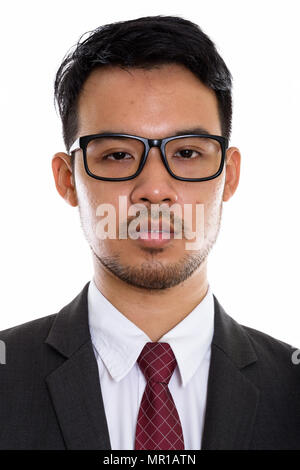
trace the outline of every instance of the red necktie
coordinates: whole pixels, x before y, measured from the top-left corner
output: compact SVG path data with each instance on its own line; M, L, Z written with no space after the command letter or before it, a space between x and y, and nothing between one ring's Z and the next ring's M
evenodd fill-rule
M142 398L137 421L135 441L135 449L140 450L184 450L184 442L182 429L179 416L172 396L168 387L168 384L176 366L176 359L171 347L168 343L153 342L147 342L137 360L137 362L147 381L144 393Z

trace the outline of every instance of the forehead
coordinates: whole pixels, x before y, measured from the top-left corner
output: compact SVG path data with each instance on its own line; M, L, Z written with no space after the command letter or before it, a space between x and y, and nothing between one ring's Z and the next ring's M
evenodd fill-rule
M183 66L175 64L169 64L154 67L150 69L133 68L125 69L115 66L106 66L93 70L85 82L79 96L78 105L78 121L80 134L97 132L103 128L119 131L141 133L150 137L152 130L158 138L158 132L165 136L172 128L202 126L217 134L221 132L219 119L217 98L213 90L204 85L192 72Z

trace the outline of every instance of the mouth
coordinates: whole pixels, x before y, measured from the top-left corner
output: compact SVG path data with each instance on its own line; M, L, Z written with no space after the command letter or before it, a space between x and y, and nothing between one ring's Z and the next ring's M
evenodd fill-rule
M158 223L150 219L149 218L147 226L147 229L142 231L141 226L144 230L145 226L145 221L144 221L139 225L139 229L136 231L141 234L144 233L149 233L153 235L156 234L163 234L163 233L167 234L174 235L174 228L173 224L167 222L167 220L164 224L161 218Z
M174 238L174 227L171 223L170 225L166 224L167 228L162 226L162 219L159 222L159 227L155 229L151 229L151 228L146 231L136 230L139 234L137 241L141 244L151 247L160 247L165 245L171 242ZM148 222L148 227L154 224L149 219L150 225Z

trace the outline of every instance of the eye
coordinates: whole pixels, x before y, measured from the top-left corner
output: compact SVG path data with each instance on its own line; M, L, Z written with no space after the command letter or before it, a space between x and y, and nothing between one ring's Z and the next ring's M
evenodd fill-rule
M174 156L178 156L184 158L189 159L197 157L197 155L200 155L200 152L195 150L189 149L184 149L177 151L174 155Z
M108 160L108 159L121 160L129 159L124 157L128 157L130 158L133 157L129 154L125 152L114 152L103 156L103 159ZM111 157L113 158L108 158Z

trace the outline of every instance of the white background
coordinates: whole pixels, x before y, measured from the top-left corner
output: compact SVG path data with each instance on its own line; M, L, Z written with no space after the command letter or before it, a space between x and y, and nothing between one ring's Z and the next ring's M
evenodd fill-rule
M60 121L53 104L53 87L54 77L64 55L76 42L81 34L102 24L150 15L178 15L198 23L215 43L233 76L233 132L230 144L240 148L242 155L240 184L233 198L224 204L222 225L218 240L210 256L208 276L213 291L227 312L239 322L265 332L296 347L300 346L299 272L299 186L300 156L299 107L300 39L298 1L247 1L233 0L187 1L171 0L144 2L122 1L27 1L1 2L0 22L1 94L1 305L0 330L56 312L76 296L93 274L90 251L81 229L78 210L66 204L56 191L51 168L51 158L56 151L64 151Z

